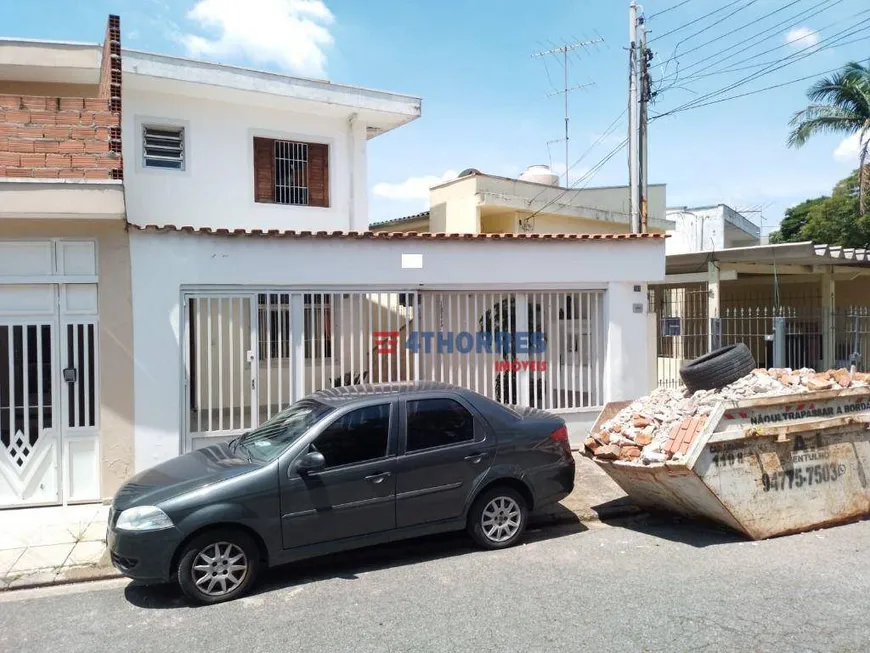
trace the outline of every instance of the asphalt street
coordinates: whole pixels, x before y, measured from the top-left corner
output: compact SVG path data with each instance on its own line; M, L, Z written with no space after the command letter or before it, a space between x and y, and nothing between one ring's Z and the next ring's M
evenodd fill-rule
M0 593L0 651L46 653L144 652L183 651L187 653L245 652L495 651L551 653L561 651L817 651L870 651L870 521L753 544L721 531L650 517L640 517L604 525L543 528L531 533L525 545L499 552L478 552L458 535L387 546L270 571L253 595L219 606L193 607L172 587L143 588L122 580Z

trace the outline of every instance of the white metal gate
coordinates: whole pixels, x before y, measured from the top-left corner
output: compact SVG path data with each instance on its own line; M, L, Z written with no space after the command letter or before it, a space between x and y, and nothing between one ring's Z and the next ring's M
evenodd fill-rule
M60 499L60 441L59 404L57 375L58 361L58 345L56 321L36 318L8 318L0 318L0 444L0 506L57 503Z
M296 400L320 389L370 382L386 382L427 379L459 384L502 402L562 411L585 409L602 405L606 335L603 291L550 292L330 291L313 291L265 288L246 292L194 291L184 294L184 450L197 448L251 429ZM539 339L540 347L528 349L529 340Z

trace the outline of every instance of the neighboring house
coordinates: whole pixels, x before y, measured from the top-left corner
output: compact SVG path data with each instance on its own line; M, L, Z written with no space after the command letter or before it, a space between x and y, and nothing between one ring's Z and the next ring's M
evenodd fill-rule
M545 166L531 166L517 179L484 174L474 169L465 170L457 178L430 188L428 212L372 224L372 231L429 231L439 233L630 233L629 190L626 186L567 189L558 186L558 177ZM649 233L663 233L674 225L665 216L665 185L649 185Z
M133 472L133 345L129 251L122 184L120 32L117 18L109 19L104 46L9 40L0 40L0 506L93 501L111 494Z
M741 342L749 347L759 366L811 367L817 369L849 367L854 363L858 369L868 369L870 359L870 251L806 242L736 248L668 255L666 280L651 285L650 312L656 316L657 343L656 347L658 384L671 386L679 383L679 369L687 361L705 354L711 347ZM776 317L782 319L784 347L781 361L776 361L773 340Z
M668 255L705 251L715 251L739 247L748 247L761 244L761 228L740 213L723 204L713 206L672 208L667 209L667 219L674 223L674 228L668 230L668 237L666 249Z

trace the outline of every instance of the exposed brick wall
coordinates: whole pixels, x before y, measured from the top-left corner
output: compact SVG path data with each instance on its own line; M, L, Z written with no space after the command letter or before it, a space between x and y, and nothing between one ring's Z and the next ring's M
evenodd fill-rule
M99 98L55 97L0 95L0 177L34 178L123 179L121 151L121 76L120 25L118 16L109 16L103 51Z

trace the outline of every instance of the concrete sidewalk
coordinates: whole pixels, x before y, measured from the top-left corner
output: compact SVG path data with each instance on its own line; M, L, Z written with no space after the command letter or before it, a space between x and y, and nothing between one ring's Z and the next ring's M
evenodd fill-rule
M89 504L74 506L17 509L0 511L0 590L92 580L120 576L111 564L104 544L109 506ZM639 512L617 485L589 459L575 454L576 466L575 491L559 504L546 507L532 516L532 521L539 523L560 523L606 519Z
M109 507L98 504L17 509L0 511L0 590L68 582L117 575L108 560L105 544L106 525Z

